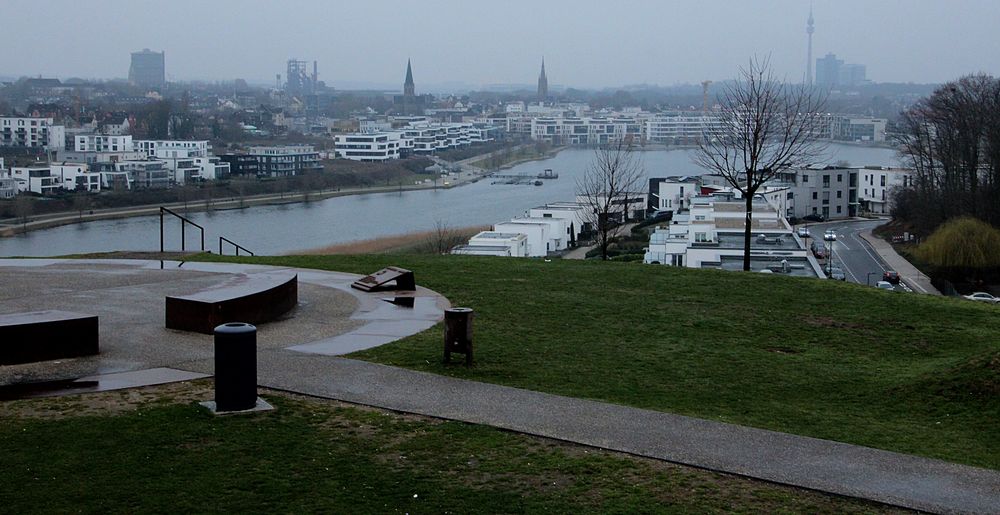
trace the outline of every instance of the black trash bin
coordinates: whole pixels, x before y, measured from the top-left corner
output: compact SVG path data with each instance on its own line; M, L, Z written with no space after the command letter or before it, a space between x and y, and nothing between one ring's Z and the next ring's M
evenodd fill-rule
M256 326L246 323L225 323L214 328L215 348L215 394L216 410L220 412L249 410L254 408L257 402L256 345Z

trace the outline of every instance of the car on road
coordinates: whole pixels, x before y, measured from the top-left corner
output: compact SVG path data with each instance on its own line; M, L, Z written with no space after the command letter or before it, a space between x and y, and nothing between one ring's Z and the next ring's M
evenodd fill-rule
M969 295L962 296L966 299L975 301L988 303L995 304L1000 303L1000 299L994 296L989 293L983 292L976 292Z
M838 267L833 267L827 266L825 269L827 276L831 279L843 281L846 281L846 276L842 268Z
M815 222L824 222L825 218L821 215L813 213L800 218L804 221Z
M801 238L810 238L811 234L808 228L806 227L799 227L797 230L797 235Z
M890 290L895 290L895 286L893 284L886 281L878 281L875 286L875 287L879 289Z
M825 231L824 236L824 240L827 241L835 241L837 240L837 236L836 231L832 229L829 229Z
M890 270L884 272L883 277L883 281L888 282L894 285L898 285L900 282L900 276L898 272Z
M820 241L816 241L814 240L810 248L814 256L819 259L825 259L827 254L825 245Z

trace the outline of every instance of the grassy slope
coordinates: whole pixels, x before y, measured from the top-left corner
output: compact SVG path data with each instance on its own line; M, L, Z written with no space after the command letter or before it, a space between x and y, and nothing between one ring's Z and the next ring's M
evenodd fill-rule
M250 416L214 417L190 401L212 397L209 388L179 391L176 385L154 388L156 401L133 403L132 392L116 392L59 399L37 399L0 406L0 411L15 419L0 427L0 451L5 459L0 471L0 496L6 513L61 512L184 512L443 513L553 512L558 513L729 512L760 513L859 513L885 510L877 505L523 436L480 426L411 417L339 405L331 402L277 394L266 396L279 410ZM113 416L106 411L130 403L134 406Z
M476 309L476 368L441 365L441 327L389 345L357 353L351 357L453 376L688 415L888 449L1000 469L1000 325L1000 309L958 300L887 292L839 282L628 264L465 257L371 256L257 258L256 262L369 273L391 263L415 270L418 283L445 294L455 304Z

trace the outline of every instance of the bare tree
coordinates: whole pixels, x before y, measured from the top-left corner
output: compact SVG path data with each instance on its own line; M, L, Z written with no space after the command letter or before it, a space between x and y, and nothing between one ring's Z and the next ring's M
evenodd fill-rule
M21 193L15 198L14 207L15 216L22 222L22 229L26 231L26 225L34 211L34 200L24 193Z
M442 220L438 219L435 222L435 227L428 239L425 246L430 252L438 254L448 254L452 248L463 243L466 239L461 232L451 228L447 223Z
M631 138L624 138L598 147L595 151L594 158L585 173L577 182L577 195L585 210L584 220L593 229L602 259L608 260L608 249L611 243L623 230L623 223L627 220L630 201L641 189L644 175L644 171L640 157L634 149ZM615 219L620 212L622 216L621 224Z
M812 165L819 161L827 146L816 138L826 120L822 113L827 96L812 87L789 84L775 79L767 59L753 58L747 68L741 68L739 78L726 86L719 100L721 107L718 126L704 134L694 158L695 163L720 175L745 198L746 213L745 217L743 270L750 271L750 252L753 217L753 197L762 186L784 170Z

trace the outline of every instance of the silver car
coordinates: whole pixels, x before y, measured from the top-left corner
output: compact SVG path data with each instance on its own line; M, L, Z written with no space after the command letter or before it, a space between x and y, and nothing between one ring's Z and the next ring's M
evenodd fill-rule
M1000 303L1000 298L995 297L989 293L983 292L976 292L969 295L963 296L965 299L993 304Z

